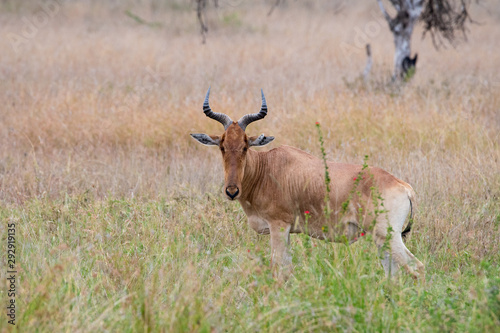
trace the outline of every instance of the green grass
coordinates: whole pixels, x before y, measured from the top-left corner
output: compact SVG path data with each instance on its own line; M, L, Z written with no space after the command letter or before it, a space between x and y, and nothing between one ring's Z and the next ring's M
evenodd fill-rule
M426 265L427 283L416 283L404 273L394 281L386 279L374 245L368 237L350 246L319 241L303 235L292 235L293 275L287 282L274 281L269 266L269 248L267 236L259 236L247 226L244 214L238 204L223 201L218 195L201 196L192 193L189 197L174 196L153 201L111 199L102 201L83 196L62 201L31 200L22 207L1 208L2 219L16 222L18 237L18 255L21 283L18 324L19 331L116 331L131 332L154 331L178 332L243 331L415 331L460 331L465 332L496 331L500 322L500 273L498 253L484 258L478 263L468 257L466 250L456 253L453 244L434 249L415 237L406 244Z
M500 27L498 2L487 0L471 8L473 17L482 25L472 25L469 41L455 48L435 50L429 40L421 40L416 29L411 48L423 56L413 79L402 87L389 84L393 55L393 38L375 1L349 1L339 16L332 12L331 0L304 4L291 2L268 18L269 2L229 1L216 10L211 2L205 15L209 29L206 45L200 45L199 26L192 2L154 0L140 1L68 1L16 52L8 35L29 31L26 19L38 23L43 1L0 0L5 38L0 38L2 54L0 92L0 248L6 249L7 223L16 222L17 257L17 327L8 326L5 313L0 321L0 332L238 332L339 331L376 332L500 332L500 124L499 109ZM415 222L406 246L426 265L426 283L416 283L404 272L394 281L388 281L369 237L351 246L323 242L300 235L292 235L293 274L286 282L274 280L269 267L270 248L268 236L258 236L249 226L239 204L226 201L221 192L223 172L219 153L191 141L189 133L222 134L221 125L203 116L202 105L207 86L212 86L211 107L236 119L260 108L260 88L265 89L270 115L248 128L248 135L268 134L277 137L265 150L288 144L322 157L314 122L320 121L327 160L361 164L366 154L370 165L383 168L412 185L416 192ZM375 64L369 82L353 81L365 67L365 47L355 48L360 33L382 19L380 33L370 38ZM6 258L1 250L0 279L5 282ZM0 288L1 307L6 306L5 288ZM354 53L342 51L346 42ZM161 22L154 30L146 24Z

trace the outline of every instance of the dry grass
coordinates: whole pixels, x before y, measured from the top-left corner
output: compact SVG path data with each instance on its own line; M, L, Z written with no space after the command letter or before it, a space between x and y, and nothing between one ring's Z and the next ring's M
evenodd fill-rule
M228 255L255 241L237 205L223 202L219 190L223 180L219 154L190 140L189 132L221 133L222 127L203 116L201 106L207 87L212 85L211 109L229 114L233 119L258 110L260 103L259 88L263 88L269 104L269 117L249 127L251 134L264 133L278 137L270 148L284 144L296 146L320 156L314 123L319 120L323 126L328 155L331 160L361 163L365 153L370 156L369 163L385 168L413 185L419 198L416 224L410 245L428 267L431 280L443 274L447 277L467 269L472 273L482 262L499 265L500 183L500 44L500 14L494 1L484 2L485 9L477 7L473 13L482 24L472 26L468 42L455 49L433 50L430 40L420 40L417 30L413 49L420 54L416 77L401 90L384 83L392 68L392 39L375 3L349 2L337 16L333 5L311 3L308 7L294 2L266 17L268 6L245 3L208 11L209 31L207 45L201 45L196 18L190 7L174 2L103 4L96 2L64 2L56 15L15 53L7 37L0 39L2 58L0 65L0 196L3 217L23 222L25 231L40 230L21 240L24 250L20 260L25 276L24 296L45 298L49 305L56 301L35 285L39 284L49 289L60 282L37 281L60 264L60 271L53 278L72 281L79 288L72 262L100 256L98 266L90 266L97 274L96 290L105 290L110 304L88 299L89 305L77 302L68 319L61 312L49 323L35 317L22 319L27 328L41 323L42 330L75 328L92 318L96 329L111 328L121 320L112 316L116 307L126 308L130 298L120 280L151 274L162 280L150 288L157 291L178 287L166 271L174 272L195 290L206 290L192 274L211 265L210 255L193 262L191 248L178 245L167 235L189 235L204 242L222 242L209 248L212 256ZM122 230L108 231L105 206L115 199L140 215L128 220L123 207L110 215L116 226L123 224L136 231L129 223L157 223L129 242L165 242L159 253L177 254L189 263L186 267L160 255L153 268L145 268L140 255L132 262L90 250L79 253L81 247L101 241L91 236L74 245L74 233L117 236ZM185 298L183 304L152 298L159 303L147 305L168 312L172 303L189 309L192 300L199 309L186 316L186 323L175 322L174 315L156 318L157 327L196 329L193 313L212 318L207 325L239 325L215 316L213 300L224 302L235 295L223 288L229 278L222 276L206 298ZM26 25L22 19L39 13L39 5L5 1L0 19L1 35L22 32ZM369 39L375 57L372 79L367 85L356 80L365 63L363 45L357 31L366 31L368 22L378 28ZM149 22L161 22L160 27L139 24L123 13L127 8ZM235 256L244 271L262 266L247 263L241 252ZM205 229L210 225L229 234L230 240L220 238L216 231ZM66 255L58 257L60 243L71 248ZM258 329L255 323L241 321L239 327ZM242 273L227 263L230 277ZM150 228L162 236L146 237ZM183 318L183 309L176 307L174 313ZM262 253L266 253L266 241L261 239ZM334 252L325 245L326 258ZM38 307L26 299L24 306ZM185 230L179 230L179 222L186 223ZM122 244L113 251L125 251ZM64 216L73 221L66 226Z

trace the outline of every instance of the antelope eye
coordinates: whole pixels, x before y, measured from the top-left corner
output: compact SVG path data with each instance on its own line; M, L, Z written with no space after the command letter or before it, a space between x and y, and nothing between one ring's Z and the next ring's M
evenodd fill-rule
M220 148L221 152L224 152L224 148L221 146Z
M246 147L244 147L243 150L245 152L249 149Z

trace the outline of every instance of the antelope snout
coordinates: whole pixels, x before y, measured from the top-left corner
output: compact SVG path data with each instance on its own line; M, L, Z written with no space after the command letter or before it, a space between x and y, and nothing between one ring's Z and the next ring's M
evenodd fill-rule
M239 192L239 190L237 186L232 185L227 187L225 191L227 196L232 200L233 200L238 196Z

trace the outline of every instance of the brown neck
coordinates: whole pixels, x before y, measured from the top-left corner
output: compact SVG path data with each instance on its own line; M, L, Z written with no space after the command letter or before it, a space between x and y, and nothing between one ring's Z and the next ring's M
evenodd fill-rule
M247 153L243 178L242 183L242 194L239 200L242 201L252 201L253 195L255 191L258 187L263 178L264 173L264 169L265 163L262 155L263 153L259 152L249 149Z

